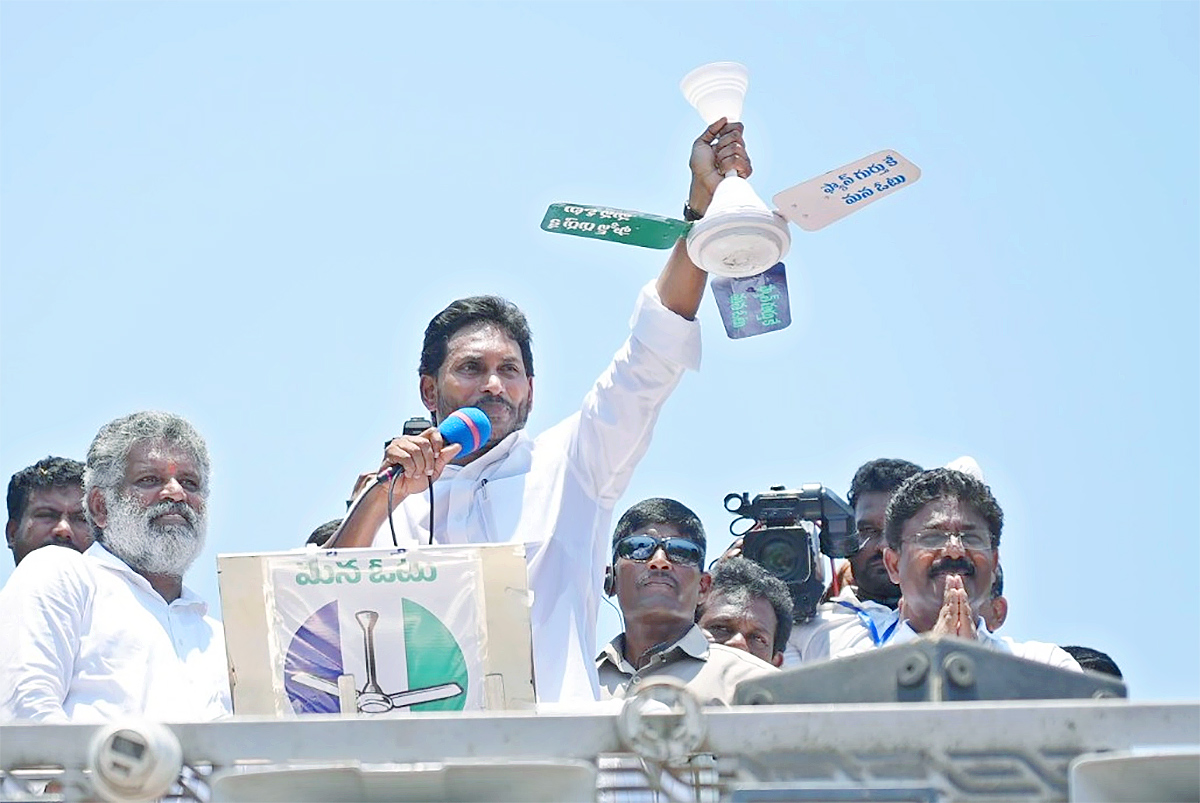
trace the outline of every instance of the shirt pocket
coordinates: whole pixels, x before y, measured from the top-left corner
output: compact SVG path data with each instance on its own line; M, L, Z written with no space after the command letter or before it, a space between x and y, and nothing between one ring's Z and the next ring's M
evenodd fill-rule
M523 540L529 540L528 534L519 533L523 513L525 488L527 475L523 474L514 477L486 480L482 482L480 494L486 541L495 543Z

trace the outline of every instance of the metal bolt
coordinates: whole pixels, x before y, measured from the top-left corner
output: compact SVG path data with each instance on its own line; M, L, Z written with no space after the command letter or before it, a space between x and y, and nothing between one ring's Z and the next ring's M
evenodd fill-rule
M974 663L967 655L957 652L950 652L943 661L943 668L950 683L961 688L972 686L975 682Z
M774 695L770 691L763 689L756 689L747 697L746 704L753 705L770 705L775 703Z
M928 673L930 666L928 658L923 653L914 653L908 656L897 672L897 680L900 685L906 687L916 686L924 681Z

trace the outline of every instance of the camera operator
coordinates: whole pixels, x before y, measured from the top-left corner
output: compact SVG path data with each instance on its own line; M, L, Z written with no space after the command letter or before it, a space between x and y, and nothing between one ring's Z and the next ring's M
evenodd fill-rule
M902 459L878 458L860 466L853 477L847 499L854 511L855 526L861 546L848 560L852 574L852 582L834 593L818 610L816 617L794 627L784 654L784 668L830 659L842 652L868 644L877 646L885 640L897 623L896 609L900 596L900 589L890 578L883 561L883 550L886 545L883 535L886 507L892 495L902 482L923 470L916 464Z

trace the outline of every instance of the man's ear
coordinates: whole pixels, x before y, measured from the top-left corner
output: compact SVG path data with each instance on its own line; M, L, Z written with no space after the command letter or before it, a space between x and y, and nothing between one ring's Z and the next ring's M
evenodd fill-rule
M436 419L437 402L437 385L435 376L425 375L421 375L420 378L419 388L422 402L426 409L435 414ZM435 419L434 424L438 423Z
M9 519L6 525L6 536L7 544L10 548L13 546L15 537L19 522Z
M991 610L991 616L987 618L987 625L989 630L993 632L997 630L1003 625L1007 617L1008 607L1007 598L1002 595L990 600Z
M697 609L705 605L711 587L712 579L711 574L704 572L700 575L699 584L699 589Z
M899 585L899 553L890 547L884 547L883 554L883 560L890 579L894 584Z
M102 490L98 488L93 488L87 496L86 503L91 514L92 521L97 528L102 529L106 526L107 520L107 507Z
M777 668L782 667L784 656L783 652L776 651L774 654L770 663Z

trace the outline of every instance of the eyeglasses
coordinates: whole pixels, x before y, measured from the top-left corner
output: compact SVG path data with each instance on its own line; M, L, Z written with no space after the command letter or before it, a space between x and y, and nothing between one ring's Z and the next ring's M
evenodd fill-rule
M614 547L614 558L623 558L639 562L647 562L661 546L667 557L673 564L702 566L704 558L704 549L697 543L688 539L676 537L658 537L641 534L627 536L619 540Z
M953 539L957 539L962 548L969 551L987 551L991 549L991 534L974 531L962 532L950 532L938 530L922 531L906 541L913 544L922 549L931 550L943 548Z

